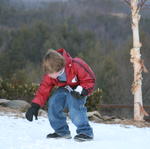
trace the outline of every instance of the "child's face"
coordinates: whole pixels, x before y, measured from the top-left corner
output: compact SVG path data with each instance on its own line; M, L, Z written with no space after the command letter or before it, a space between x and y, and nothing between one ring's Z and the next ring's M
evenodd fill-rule
M59 76L63 74L64 70L64 68L58 72L50 73L47 75L50 77L54 79L55 79Z

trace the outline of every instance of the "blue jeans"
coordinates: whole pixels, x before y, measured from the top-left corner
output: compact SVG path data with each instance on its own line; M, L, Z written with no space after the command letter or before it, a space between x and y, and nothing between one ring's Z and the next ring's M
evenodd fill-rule
M70 134L69 128L66 121L66 116L63 111L66 107L69 111L69 114L71 119L73 123L77 128L76 132L78 133L76 134L83 134L93 137L93 131L89 124L87 114L87 110L85 106L87 96L82 99L77 99L71 95L69 91L66 89L62 87L61 87L57 89L51 97L48 102L48 116L50 123L52 127L55 131L58 134L62 136L69 134Z

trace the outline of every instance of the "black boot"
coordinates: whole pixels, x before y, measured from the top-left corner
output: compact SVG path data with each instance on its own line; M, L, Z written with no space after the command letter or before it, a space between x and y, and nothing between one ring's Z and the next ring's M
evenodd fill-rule
M80 134L78 135L77 135L74 137L75 141L81 142L85 141L89 141L93 140L93 137L88 136L84 134Z
M62 136L56 133L51 133L47 135L47 138L56 138L54 139L60 138L71 139L71 135L69 134L65 134L67 135Z

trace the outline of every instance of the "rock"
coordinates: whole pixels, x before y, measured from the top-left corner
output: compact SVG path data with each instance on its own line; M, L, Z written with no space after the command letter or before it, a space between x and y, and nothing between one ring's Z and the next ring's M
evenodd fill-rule
M24 114L18 110L14 109L8 107L0 106L0 116L6 115L9 116L22 117L23 119L24 115Z
M117 117L111 116L106 116L106 115L101 118L105 121L111 121L115 119Z
M100 118L101 118L101 116L99 112L97 111L91 111L93 112L89 112L87 113L88 117L90 117L94 115Z
M25 112L30 106L30 104L23 100L10 100L6 105L7 107L18 110L22 112Z
M0 105L2 106L6 106L7 104L10 100L4 99L0 99Z
M118 123L122 121L121 119L116 118L115 117L114 122Z
M40 109L38 115L41 116L47 117L47 112L42 109Z
M92 111L94 112L89 112L87 113L89 120L91 120L97 122L102 122L102 119L100 113L97 111Z

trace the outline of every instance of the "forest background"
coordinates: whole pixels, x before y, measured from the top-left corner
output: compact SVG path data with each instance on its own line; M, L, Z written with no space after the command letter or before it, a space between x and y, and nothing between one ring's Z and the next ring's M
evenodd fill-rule
M57 49L60 48L64 48L69 52L72 57L81 57L91 66L96 75L97 80L95 90L99 89L94 98L98 98L98 102L96 99L96 104L122 104L133 105L133 97L130 91L133 79L133 70L132 65L130 62L130 50L132 47L132 32L130 23L130 9L123 0L62 0L29 0L0 0L0 84L0 98L7 98L11 99L18 98L30 101L33 97L33 95L26 96L32 88L27 86L28 90L24 94L17 86L18 94L14 93L12 97L13 89L15 85L34 83L39 84L43 73L41 70L41 64L43 56L49 48ZM141 53L146 67L149 71L150 69L150 9L145 8L141 12L142 17L140 23L140 35L142 44ZM150 75L149 74L143 74L143 101L144 105L150 105ZM113 112L127 116L129 115L130 110L123 110L119 111L113 109ZM107 112L112 113L111 109L105 109ZM22 89L25 90L25 86Z

